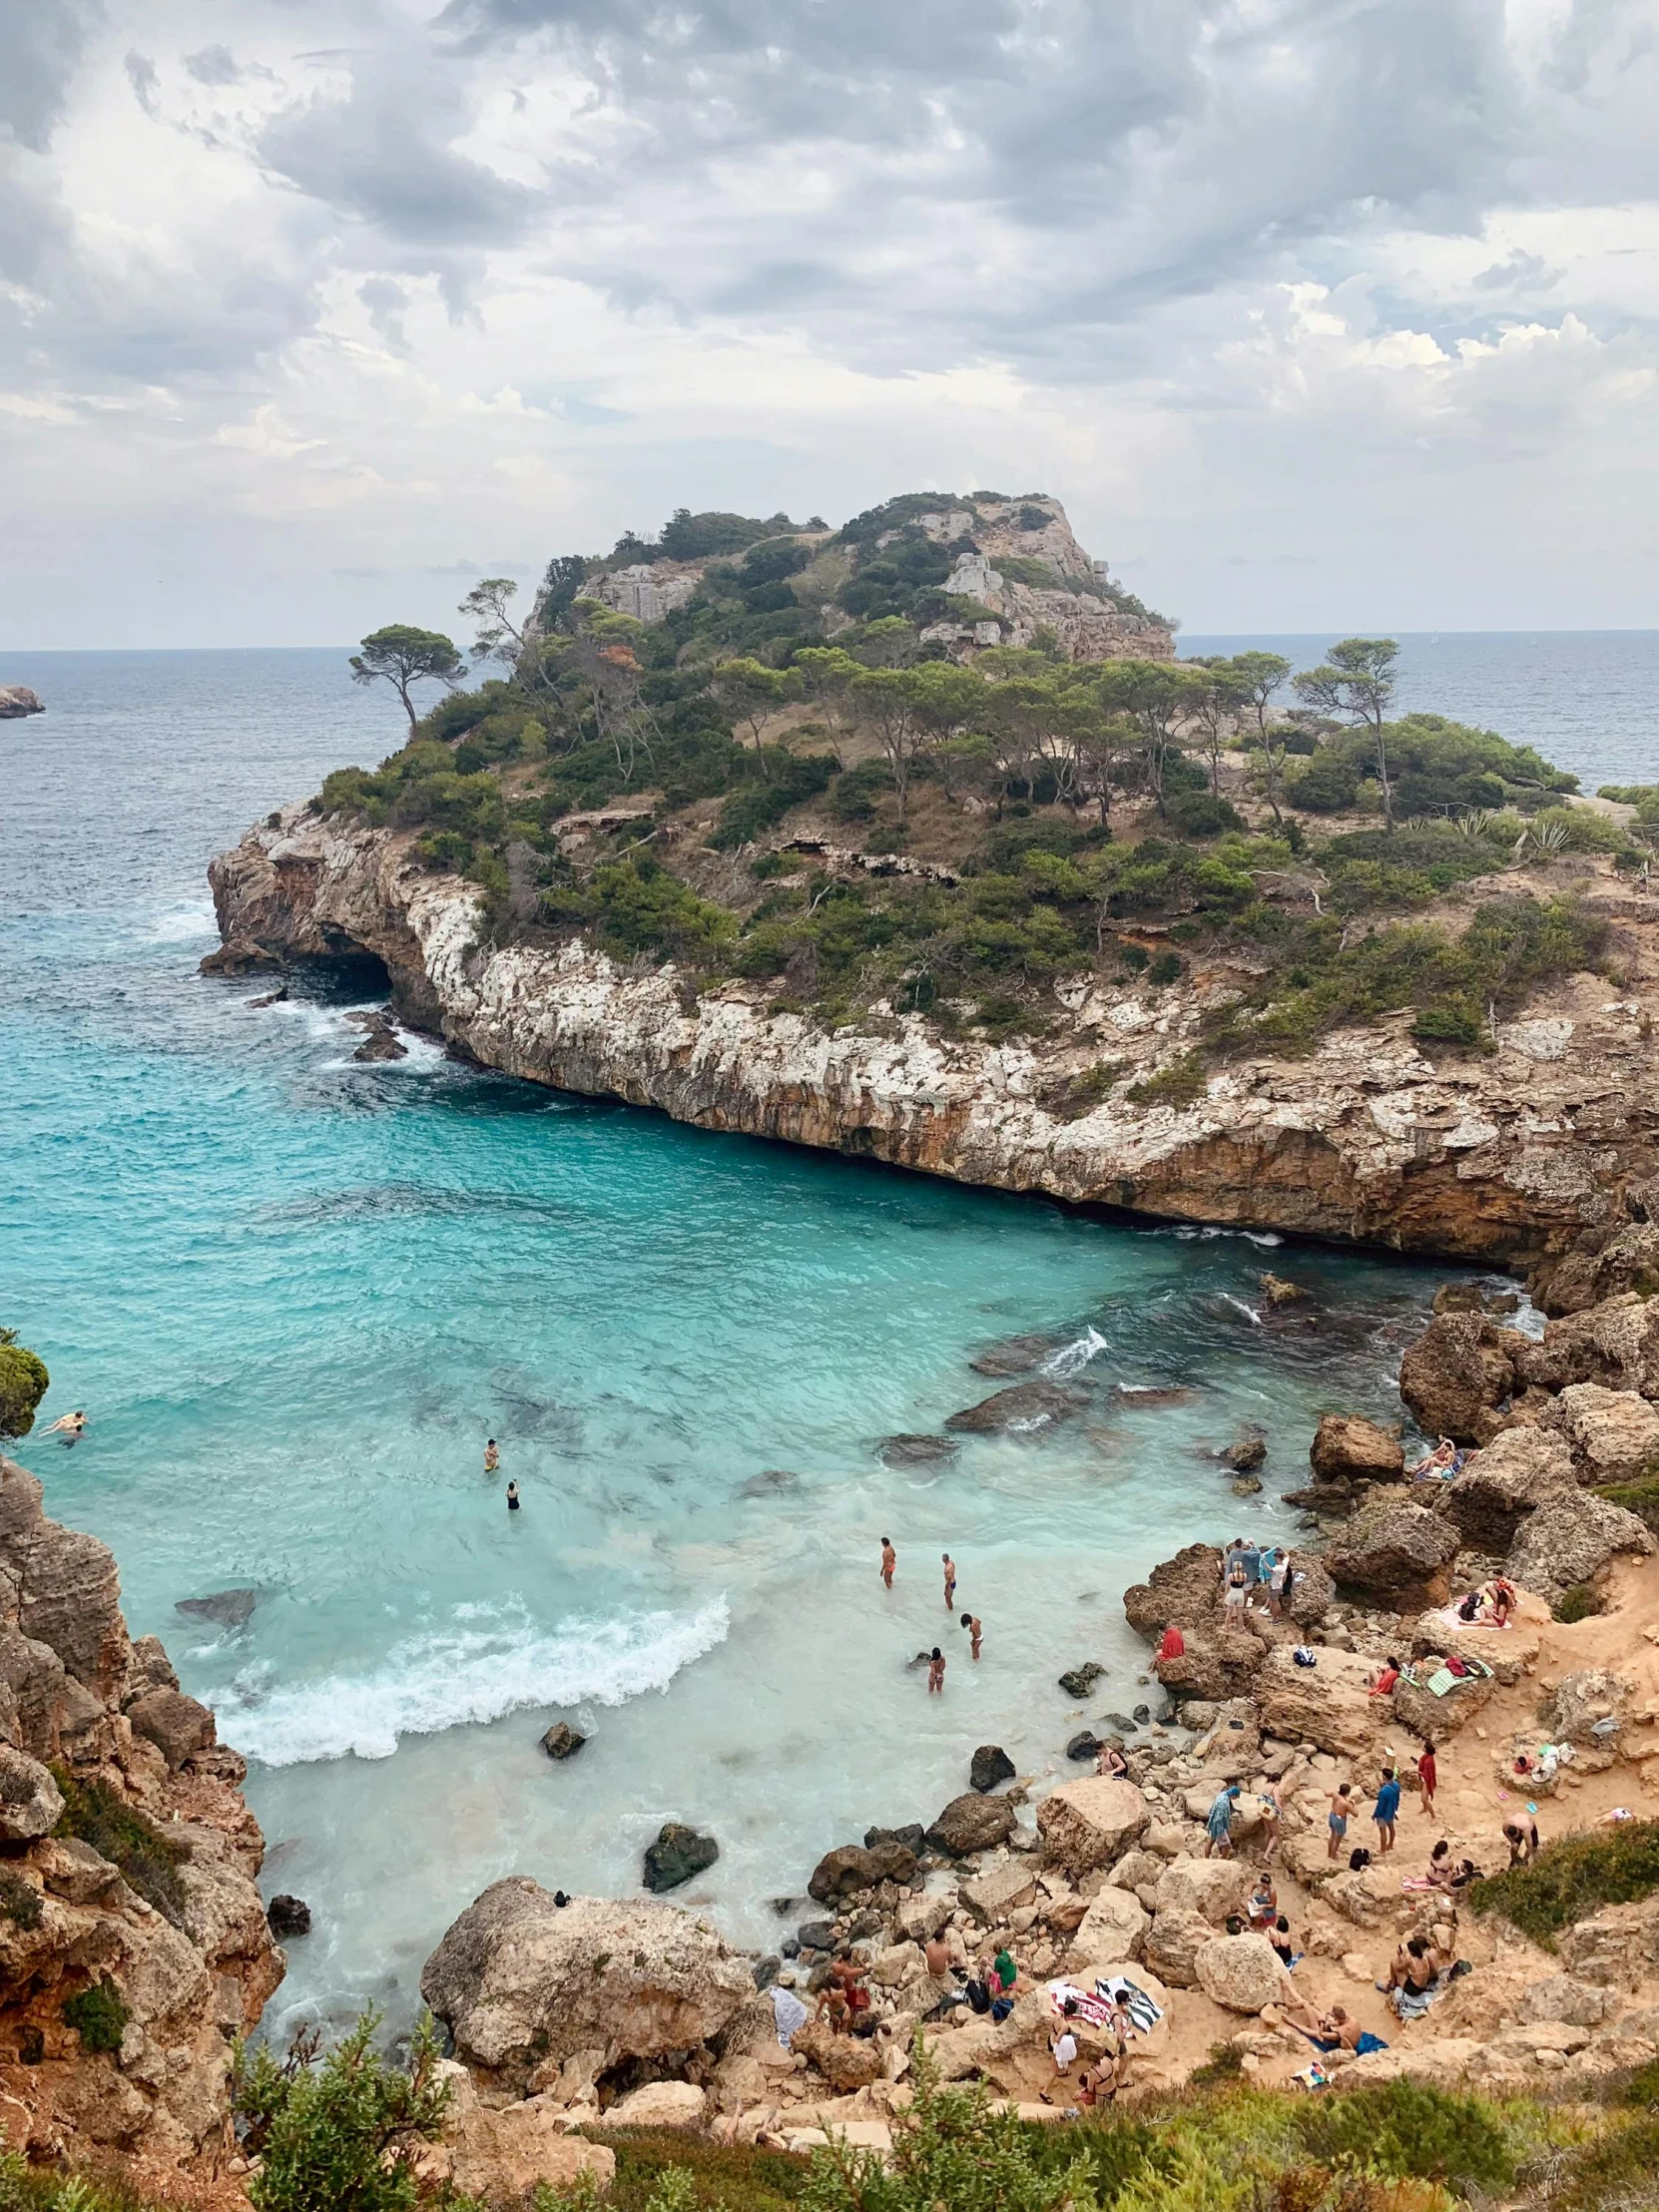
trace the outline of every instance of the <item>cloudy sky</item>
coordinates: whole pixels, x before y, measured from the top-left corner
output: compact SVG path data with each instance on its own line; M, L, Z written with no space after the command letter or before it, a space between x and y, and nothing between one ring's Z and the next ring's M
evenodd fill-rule
M553 551L598 548L684 504L842 517L901 488L1046 490L1064 499L1087 547L1191 630L1659 625L1659 0L28 0L0 30L0 645L335 643L389 618L443 623L479 571L534 575Z

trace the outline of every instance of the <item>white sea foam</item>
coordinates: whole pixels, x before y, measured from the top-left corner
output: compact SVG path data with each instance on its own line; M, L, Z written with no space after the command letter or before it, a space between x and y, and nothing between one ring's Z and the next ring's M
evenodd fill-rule
M1155 1235L1168 1234L1180 1241L1212 1241L1223 1238L1238 1238L1263 1248L1276 1248L1285 1241L1280 1234L1272 1232L1259 1232L1209 1225L1201 1227L1184 1226L1165 1231L1153 1231Z
M1263 1326L1262 1315L1243 1301L1232 1295L1224 1292L1221 1295L1224 1302L1246 1317L1255 1326Z
M214 933L216 929L215 909L211 900L195 898L172 903L153 916L145 935L150 942L175 942L188 940Z
M1086 1327L1082 1336L1057 1351L1042 1363L1040 1373L1057 1380L1066 1380L1076 1375L1089 1365L1098 1354L1109 1349L1107 1340L1091 1327Z
M349 1754L372 1759L391 1757L402 1734L433 1734L456 1725L488 1723L520 1708L593 1704L613 1707L652 1690L664 1691L679 1671L724 1641L731 1625L728 1604L722 1596L691 1615L658 1612L606 1621L571 1619L552 1630L537 1629L520 1616L485 1627L458 1624L410 1639L390 1652L374 1672L280 1687L227 1700L219 1713L226 1735L239 1749L273 1767L336 1759Z

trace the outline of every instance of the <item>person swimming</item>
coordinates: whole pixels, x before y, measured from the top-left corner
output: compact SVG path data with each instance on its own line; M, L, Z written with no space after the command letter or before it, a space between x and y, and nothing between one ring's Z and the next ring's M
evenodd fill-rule
M516 1481L510 1478L506 1491L506 1500L508 1511L513 1512L520 1510L520 1498Z
M66 1448L72 1448L84 1432L88 1424L88 1417L84 1409L77 1409L61 1416L44 1430L43 1434L59 1433L62 1445Z
M499 1463L499 1453L496 1440L492 1437L487 1440L484 1455L484 1472L491 1473L498 1470Z

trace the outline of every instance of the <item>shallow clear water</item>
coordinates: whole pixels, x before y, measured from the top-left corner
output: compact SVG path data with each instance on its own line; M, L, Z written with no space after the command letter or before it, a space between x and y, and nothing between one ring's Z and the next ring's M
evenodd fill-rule
M689 1893L751 1940L779 1934L770 1899L801 1891L819 1853L870 1824L930 1817L962 1785L973 1746L1000 1740L1025 1772L1052 1767L1074 1722L1055 1675L1089 1656L1110 1665L1088 1714L1135 1704L1143 1652L1121 1622L1121 1589L1179 1543L1244 1527L1284 1535L1320 1408L1396 1409L1389 1372L1438 1280L1432 1270L1228 1236L1144 1230L806 1153L682 1129L658 1117L477 1075L421 1047L401 1066L357 1067L340 999L252 1008L262 986L196 976L213 936L203 865L253 818L396 742L396 718L343 681L338 654L13 656L0 670L50 697L48 717L0 727L0 1314L49 1360L55 1382L44 1416L84 1404L93 1428L77 1449L30 1443L53 1512L115 1546L134 1632L154 1630L254 1763L248 1791L273 1845L268 1880L314 1906L272 2018L379 2001L406 2017L422 1960L451 1916L490 1879L518 1870L573 1890L631 1891L643 1845L669 1816L709 1825L723 1858ZM1074 1347L1090 1407L1053 1433L967 1442L944 1471L888 1471L871 1448L889 1430L925 1428L999 1385L968 1371L979 1347L1033 1329ZM1271 1437L1267 1492L1246 1506L1200 1450L1255 1420ZM175 1613L177 1600L242 1584L261 1593L249 1626L225 1634ZM944 1612L937 1559L948 1545L987 1637L977 1669ZM1265 1313L1256 1280L1268 1262L1313 1291L1309 1313ZM549 1764L537 1737L560 1714L593 1731L576 1762ZM951 1657L945 1697L929 1701L906 1661L937 1638ZM1118 1384L1186 1385L1182 1404L1133 1407ZM876 1582L881 1535L900 1552L894 1593ZM488 1434L502 1442L502 1475L480 1468ZM505 1513L505 1476L521 1481L525 1510Z

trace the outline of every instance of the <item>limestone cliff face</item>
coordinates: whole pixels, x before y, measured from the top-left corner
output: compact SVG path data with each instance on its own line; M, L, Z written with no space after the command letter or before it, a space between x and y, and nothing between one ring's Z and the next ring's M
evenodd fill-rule
M809 1144L978 1183L1188 1221L1281 1230L1516 1266L1597 1243L1622 1222L1625 1192L1659 1170L1659 1066L1648 1008L1659 1001L1659 900L1591 885L1615 921L1630 980L1622 996L1597 976L1571 977L1501 1032L1496 1053L1430 1062L1397 1022L1337 1033L1306 1060L1245 1059L1211 1075L1204 1099L1183 1110L1129 1103L1127 1084L1189 1048L1205 1005L1240 979L1220 964L1180 988L1140 996L1081 977L1058 988L1064 1020L1040 1047L945 1041L914 1016L826 1033L798 1014L768 1012L765 989L731 984L701 998L673 968L623 967L581 942L480 948L472 886L411 861L410 838L291 809L211 864L226 964L369 952L385 961L404 1018L437 1031L482 1064L538 1082L652 1106L698 1125ZM1061 1103L1065 1084L1105 1060L1121 1069L1103 1103L1077 1115Z
M10 2148L74 2160L116 2151L152 2171L214 2164L229 2146L229 2038L252 2029L284 1970L255 1883L265 1844L239 1792L246 1762L216 1741L213 1714L182 1692L158 1638L130 1639L120 1607L117 1565L105 1545L45 1517L40 1482L20 1465L0 1456L0 2127ZM74 2000L99 1989L118 2049L93 2048L102 2038Z

